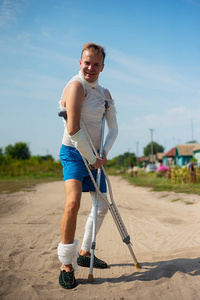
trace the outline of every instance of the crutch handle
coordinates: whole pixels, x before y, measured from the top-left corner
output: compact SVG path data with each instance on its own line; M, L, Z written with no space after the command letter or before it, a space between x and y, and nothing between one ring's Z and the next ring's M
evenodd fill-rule
M108 101L105 101L105 112L107 112L108 106Z
M95 169L90 163L88 166L90 170L95 170Z

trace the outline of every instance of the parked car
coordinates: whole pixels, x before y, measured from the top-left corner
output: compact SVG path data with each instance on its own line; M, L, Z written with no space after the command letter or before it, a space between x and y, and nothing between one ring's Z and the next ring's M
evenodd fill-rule
M152 164L148 164L145 169L145 172L155 172L157 168L157 167L153 162Z

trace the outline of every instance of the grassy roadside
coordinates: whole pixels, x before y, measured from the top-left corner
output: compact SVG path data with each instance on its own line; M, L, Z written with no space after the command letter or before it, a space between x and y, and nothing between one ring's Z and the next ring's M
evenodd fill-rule
M120 174L124 179L129 181L133 185L144 187L150 187L154 191L172 191L178 193L184 193L195 194L200 195L200 184L172 184L169 178L163 177L157 177L157 173L151 173L139 172L137 176L131 177L127 171L125 174ZM0 194L13 193L21 190L28 191L32 191L37 184L63 180L62 174L58 175L51 173L53 174L44 174L36 176L26 176L0 177ZM116 170L107 169L108 175L114 175L118 176Z
M123 178L127 180L132 184L138 186L145 187L149 187L154 191L172 191L178 193L182 193L195 194L200 195L200 184L185 183L183 184L172 184L169 178L164 177L157 177L157 173L150 173L140 172L139 171L138 176L132 177L127 173L123 174Z
M11 193L16 192L21 190L32 191L37 184L49 182L54 181L62 180L62 167L60 161L56 162L51 158L43 158L39 156L34 156L27 160L18 159L6 158L0 162L0 194L5 193Z
M25 191L33 191L35 186L38 184L56 181L62 180L62 176L40 176L36 177L28 176L20 176L16 177L0 177L0 194L12 193L17 192L22 190Z

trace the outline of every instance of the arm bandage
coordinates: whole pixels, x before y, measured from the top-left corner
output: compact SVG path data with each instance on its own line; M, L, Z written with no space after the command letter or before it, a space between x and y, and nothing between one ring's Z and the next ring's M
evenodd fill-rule
M71 136L70 135L71 140L76 148L81 154L82 155L86 158L91 165L95 163L96 161L96 157L93 152L87 140L86 139L84 134L82 130L80 129L77 133Z
M108 128L108 133L106 137L105 144L104 142L103 150L106 152L106 156L110 150L111 149L114 142L115 141L118 134L118 126L116 118L116 113L111 113L110 115L108 110L106 117L106 120Z

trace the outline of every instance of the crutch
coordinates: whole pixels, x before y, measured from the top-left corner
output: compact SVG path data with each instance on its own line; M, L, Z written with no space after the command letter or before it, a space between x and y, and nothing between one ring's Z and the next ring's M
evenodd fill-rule
M107 204L115 223L121 236L122 240L128 247L134 262L137 269L140 269L141 267L137 260L132 248L131 245L130 237L127 231L123 221L120 215L116 205L114 201L112 190L109 178L103 166L101 168L104 174L106 179L110 197L111 203L105 198L98 188L91 172L90 167L87 162L85 158L82 156L84 162L87 168L90 175L92 181L98 194L100 195ZM97 151L94 145L89 132L87 128L83 118L81 118L82 120L83 126L87 135L93 150L96 156L98 155ZM89 274L88 281L93 281L93 277Z

